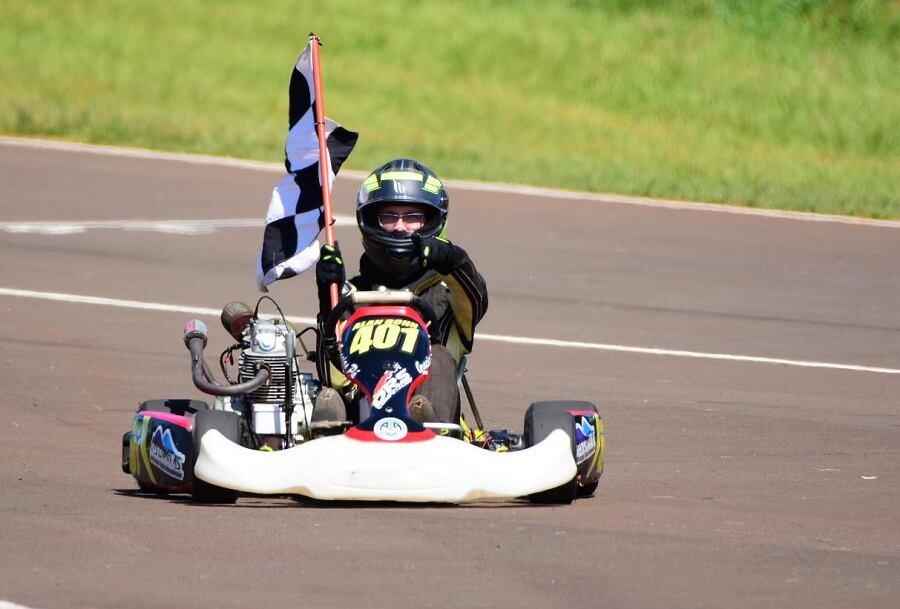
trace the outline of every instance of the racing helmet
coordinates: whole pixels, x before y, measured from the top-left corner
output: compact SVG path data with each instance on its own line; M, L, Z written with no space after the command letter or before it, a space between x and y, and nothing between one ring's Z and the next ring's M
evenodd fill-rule
M357 203L357 222L361 232L364 250L373 263L383 272L401 277L410 276L419 269L418 255L410 233L398 230L388 231L381 226L378 220L378 210L384 205L393 203L420 205L427 216L424 226L416 232L423 237L444 236L449 208L449 198L442 182L433 171L415 160L407 159L395 159L374 170L363 182L358 192Z

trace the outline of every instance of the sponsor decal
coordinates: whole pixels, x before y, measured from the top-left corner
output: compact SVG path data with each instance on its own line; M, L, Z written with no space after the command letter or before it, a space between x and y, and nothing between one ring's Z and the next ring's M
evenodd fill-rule
M151 463L168 475L178 480L184 480L184 471L185 455L178 451L173 439L170 429L159 426L154 431L151 438L149 453Z
M364 327L384 325L394 325L402 327L418 328L418 324L410 320L399 318L375 318L356 322L353 327L353 331Z
M341 367L345 375L352 380L358 376L360 369L357 363L352 363L342 348L339 352Z
M376 422L373 429L374 434L380 439L387 441L396 441L406 437L408 430L407 426L402 420L392 417L385 417Z
M592 417L581 416L579 420L575 422L576 449L576 462L579 464L593 456L596 448L596 434Z
M412 383L412 377L405 367L401 367L398 363L394 363L392 369L386 371L377 384L373 396L371 406L376 409L380 409L386 404L389 399L395 395L402 389L406 387Z
M415 362L415 367L419 374L424 374L430 369L432 360L430 353L423 362Z

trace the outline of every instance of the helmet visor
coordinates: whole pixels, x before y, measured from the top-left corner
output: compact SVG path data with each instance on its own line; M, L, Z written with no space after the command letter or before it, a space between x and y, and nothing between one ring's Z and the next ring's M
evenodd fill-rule
M376 216L379 226L386 231L392 231L415 232L421 230L425 225L427 221L427 216L425 212L421 211L395 212L397 211L377 211Z

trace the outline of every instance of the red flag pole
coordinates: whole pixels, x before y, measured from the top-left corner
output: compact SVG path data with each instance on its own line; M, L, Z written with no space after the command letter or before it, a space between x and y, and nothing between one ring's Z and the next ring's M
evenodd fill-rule
M322 188L324 215L325 241L329 245L334 247L335 241L332 207L332 200L328 153L324 103L322 89L320 55L319 50L322 43L319 37L311 32L309 39L311 51L315 101L316 126L319 149L320 180ZM337 304L339 293L339 286L335 283L330 285L331 307L334 308Z

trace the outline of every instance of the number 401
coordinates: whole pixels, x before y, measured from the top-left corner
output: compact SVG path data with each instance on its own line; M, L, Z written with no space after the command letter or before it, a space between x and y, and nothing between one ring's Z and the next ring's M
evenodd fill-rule
M402 327L395 325L379 325L375 326L365 326L358 329L352 339L349 354L364 354L373 348L379 350L386 350L394 348L402 338L401 351L408 353L412 353L415 347L420 330L418 327Z

